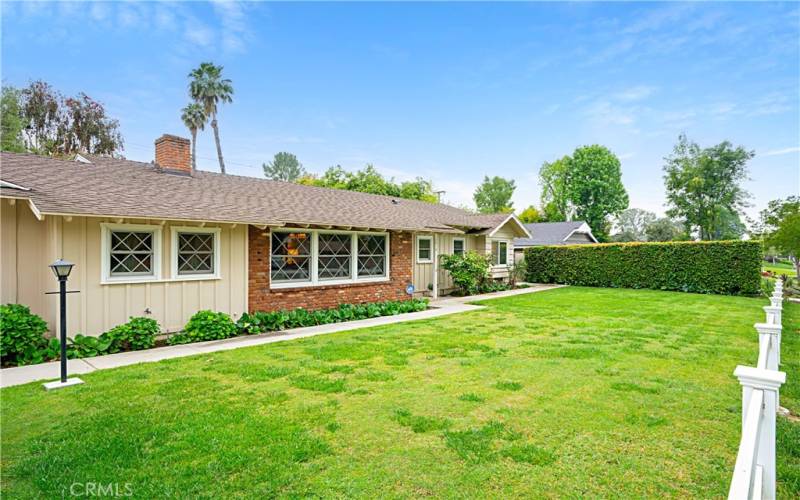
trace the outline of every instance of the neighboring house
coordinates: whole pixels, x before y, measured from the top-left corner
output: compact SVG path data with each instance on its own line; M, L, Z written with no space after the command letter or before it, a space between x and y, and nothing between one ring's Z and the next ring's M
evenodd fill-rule
M514 240L515 262L519 262L523 259L525 249L534 246L567 245L598 243L596 239L593 235L589 226L585 221L571 221L569 222L533 223L524 225L530 234L530 237L518 238Z
M245 311L333 307L340 303L358 303L406 298L408 285L433 298L453 287L448 274L438 267L438 255L473 250L493 256L492 275L498 278L506 277L513 258L513 238L530 235L513 214L477 215L449 206L383 196L192 170L189 140L165 134L155 142L155 164L86 155L71 161L26 154L2 153L0 196L1 303L24 303L56 328L58 298L44 293L58 289L48 265L60 257L76 263L67 287L80 292L69 295L68 332L97 335L133 316L147 315L159 321L165 331L178 331L198 309L227 312L235 318Z

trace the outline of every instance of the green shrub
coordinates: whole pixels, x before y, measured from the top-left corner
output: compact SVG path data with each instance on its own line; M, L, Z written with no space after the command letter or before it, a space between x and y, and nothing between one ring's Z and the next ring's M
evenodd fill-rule
M169 338L168 343L172 345L203 341L225 339L236 335L237 331L236 325L232 320L229 315L221 312L215 312L208 310L203 310L194 314L187 323L182 332Z
M761 291L760 271L761 263L761 244L755 241L711 241L702 242L626 243L537 247L526 249L527 280L531 282L548 283L561 283L574 285L622 288L645 288L700 293L756 295Z
M108 354L112 341L102 336L97 337L87 336L80 334L76 334L74 338L68 338L67 355L68 359L93 357Z
M264 333L292 328L296 328L341 322L427 310L428 304L428 299L411 299L399 301L389 301L367 304L341 304L336 308L311 311L301 308L288 311L259 312L243 314L236 323L237 335L247 335ZM171 342L183 343L196 341L188 338L182 338Z
M0 359L3 364L12 364L21 365L37 363L47 360L46 353L48 342L44 335L48 330L48 324L40 317L30 312L28 307L18 304L8 304L0 306Z
M463 295L472 295L480 292L489 280L490 272L490 261L491 257L487 255L483 255L471 251L463 254L445 255L441 257L441 265L443 269L449 272L454 284Z
M144 317L131 317L127 323L119 325L104 333L100 337L105 340L110 342L108 352L113 353L122 351L139 350L151 348L155 345L155 339L161 330L157 321L153 319Z

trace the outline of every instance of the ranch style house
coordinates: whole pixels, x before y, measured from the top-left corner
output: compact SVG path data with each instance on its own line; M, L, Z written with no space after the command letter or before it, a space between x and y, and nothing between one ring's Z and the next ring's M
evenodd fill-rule
M480 215L446 205L299 184L192 170L189 140L166 134L155 141L155 162L147 163L90 155L78 155L73 159L59 159L28 154L3 153L0 174L0 300L4 303L21 303L45 319L55 332L58 319L58 296L45 294L58 288L49 264L61 257L76 264L67 284L72 293L68 299L68 332L98 335L136 315L155 318L166 332L179 331L195 312L206 309L228 313L235 319L245 312L303 308L314 309L335 307L339 304L404 299L410 292L435 298L454 288L447 272L439 268L439 255L475 251L492 257L492 277L506 279L514 262L514 239L531 235L513 214Z

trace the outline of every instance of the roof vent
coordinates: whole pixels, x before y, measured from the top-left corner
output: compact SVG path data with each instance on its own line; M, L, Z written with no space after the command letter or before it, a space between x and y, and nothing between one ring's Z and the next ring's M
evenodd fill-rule
M400 203L397 199L392 199L392 204L397 205Z

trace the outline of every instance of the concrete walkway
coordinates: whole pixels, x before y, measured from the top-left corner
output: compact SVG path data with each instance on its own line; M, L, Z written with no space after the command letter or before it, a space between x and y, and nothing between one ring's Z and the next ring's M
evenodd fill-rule
M425 311L346 322L329 324L233 338L119 353L89 358L68 360L68 374L75 375L89 373L100 370L181 357L260 345L345 331L438 317L463 312L482 309L483 306L472 305L467 302L538 292L560 287L559 285L533 285L527 288L466 297L446 298L431 302L431 308ZM8 387L40 380L58 379L60 371L60 362L55 362L8 368L0 370L0 387Z

